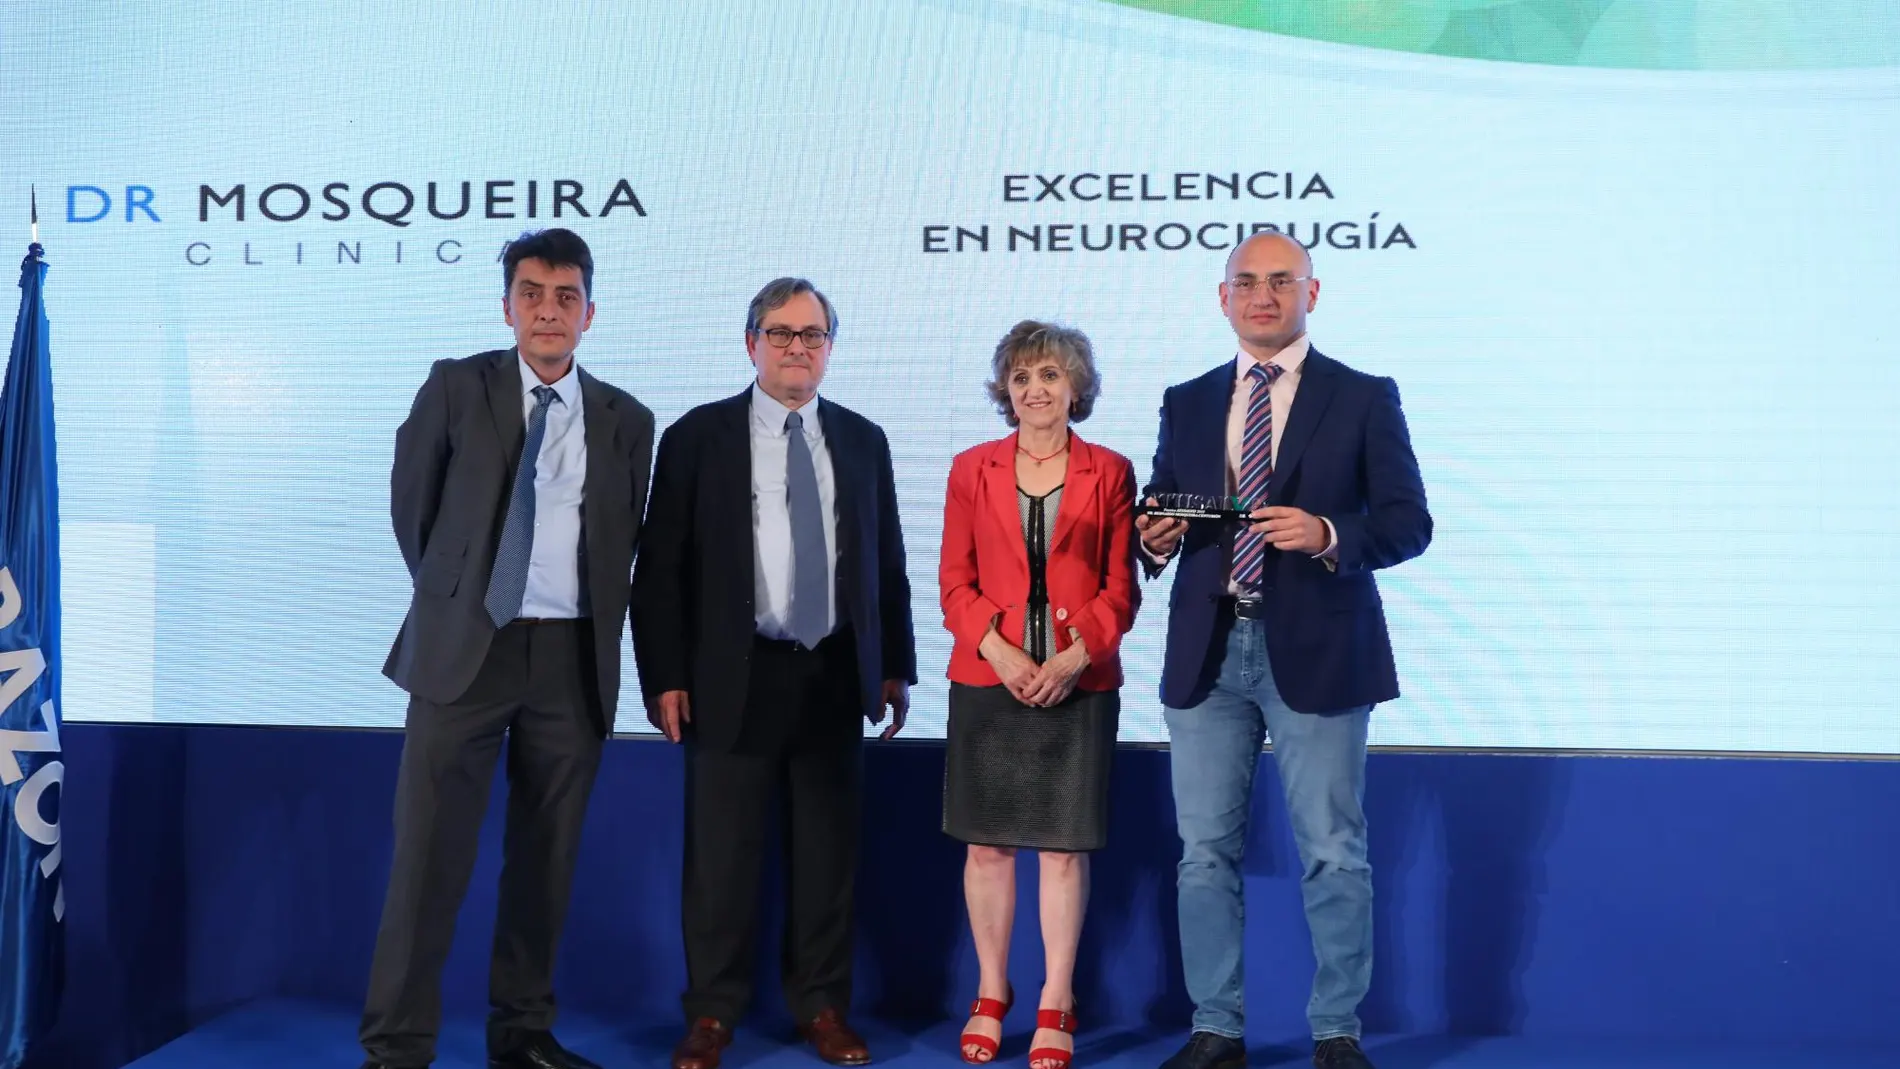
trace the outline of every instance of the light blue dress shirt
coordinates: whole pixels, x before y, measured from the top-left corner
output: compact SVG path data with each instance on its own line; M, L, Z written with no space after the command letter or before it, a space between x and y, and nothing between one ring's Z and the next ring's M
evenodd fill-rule
M794 561L787 479L788 443L785 420L790 410L762 390L755 381L751 391L750 438L755 560L755 622L759 633L771 638L791 639L791 604L794 585ZM824 521L827 568L827 632L836 631L836 570L837 560L836 481L819 414L816 397L799 410L803 417L803 434L812 457Z
M565 376L551 385L558 397L548 408L545 432L535 470L535 521L526 587L520 615L527 618L573 618L588 615L580 561L582 549L582 511L587 460L583 406L577 363L573 363ZM543 383L518 354L524 421L530 418L537 403L532 390Z

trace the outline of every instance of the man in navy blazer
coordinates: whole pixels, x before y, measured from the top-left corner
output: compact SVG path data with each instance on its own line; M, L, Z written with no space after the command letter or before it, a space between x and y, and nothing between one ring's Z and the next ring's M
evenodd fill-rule
M1247 526L1140 518L1144 566L1152 578L1178 555L1161 691L1169 733L1177 824L1185 848L1178 875L1182 952L1187 989L1196 1006L1192 1037L1163 1069L1240 1069L1244 1065L1242 860L1254 773L1263 739L1271 739L1302 864L1302 891L1317 967L1308 1009L1317 1066L1370 1067L1359 1045L1358 1008L1372 975L1372 896L1362 801L1370 708L1399 694L1390 641L1373 572L1420 555L1429 543L1433 525L1395 384L1328 359L1310 346L1305 325L1321 289L1306 248L1286 235L1257 234L1231 252L1218 296L1240 344L1237 358L1165 392L1149 493L1241 498L1257 505Z

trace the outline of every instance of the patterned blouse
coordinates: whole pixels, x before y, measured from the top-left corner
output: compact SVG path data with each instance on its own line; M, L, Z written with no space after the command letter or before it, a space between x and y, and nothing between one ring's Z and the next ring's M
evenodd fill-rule
M1028 553L1030 581L1022 647L1037 664L1045 662L1053 652L1054 622L1051 615L1046 582L1046 566L1054 519L1058 510L1063 487L1059 485L1040 497L1033 496L1019 487L1019 505Z

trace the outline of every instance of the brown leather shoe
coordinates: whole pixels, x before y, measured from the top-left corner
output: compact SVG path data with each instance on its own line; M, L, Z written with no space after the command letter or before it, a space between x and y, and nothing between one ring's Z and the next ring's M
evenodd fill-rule
M800 1031L815 1049L819 1057L832 1065L852 1067L868 1065L872 1060L867 1044L848 1024L838 1010L829 1008L822 1011L811 1021L801 1027Z
M694 1021L685 1036L673 1050L671 1069L718 1069L722 1050L732 1042L732 1030L715 1018L701 1017Z

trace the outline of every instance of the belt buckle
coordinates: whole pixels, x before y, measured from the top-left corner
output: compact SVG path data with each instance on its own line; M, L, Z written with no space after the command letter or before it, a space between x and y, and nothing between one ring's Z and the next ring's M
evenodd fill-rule
M1260 611L1263 606L1263 602L1257 599L1240 598L1236 597L1233 601L1233 614L1236 619L1247 620L1256 620L1261 618Z

